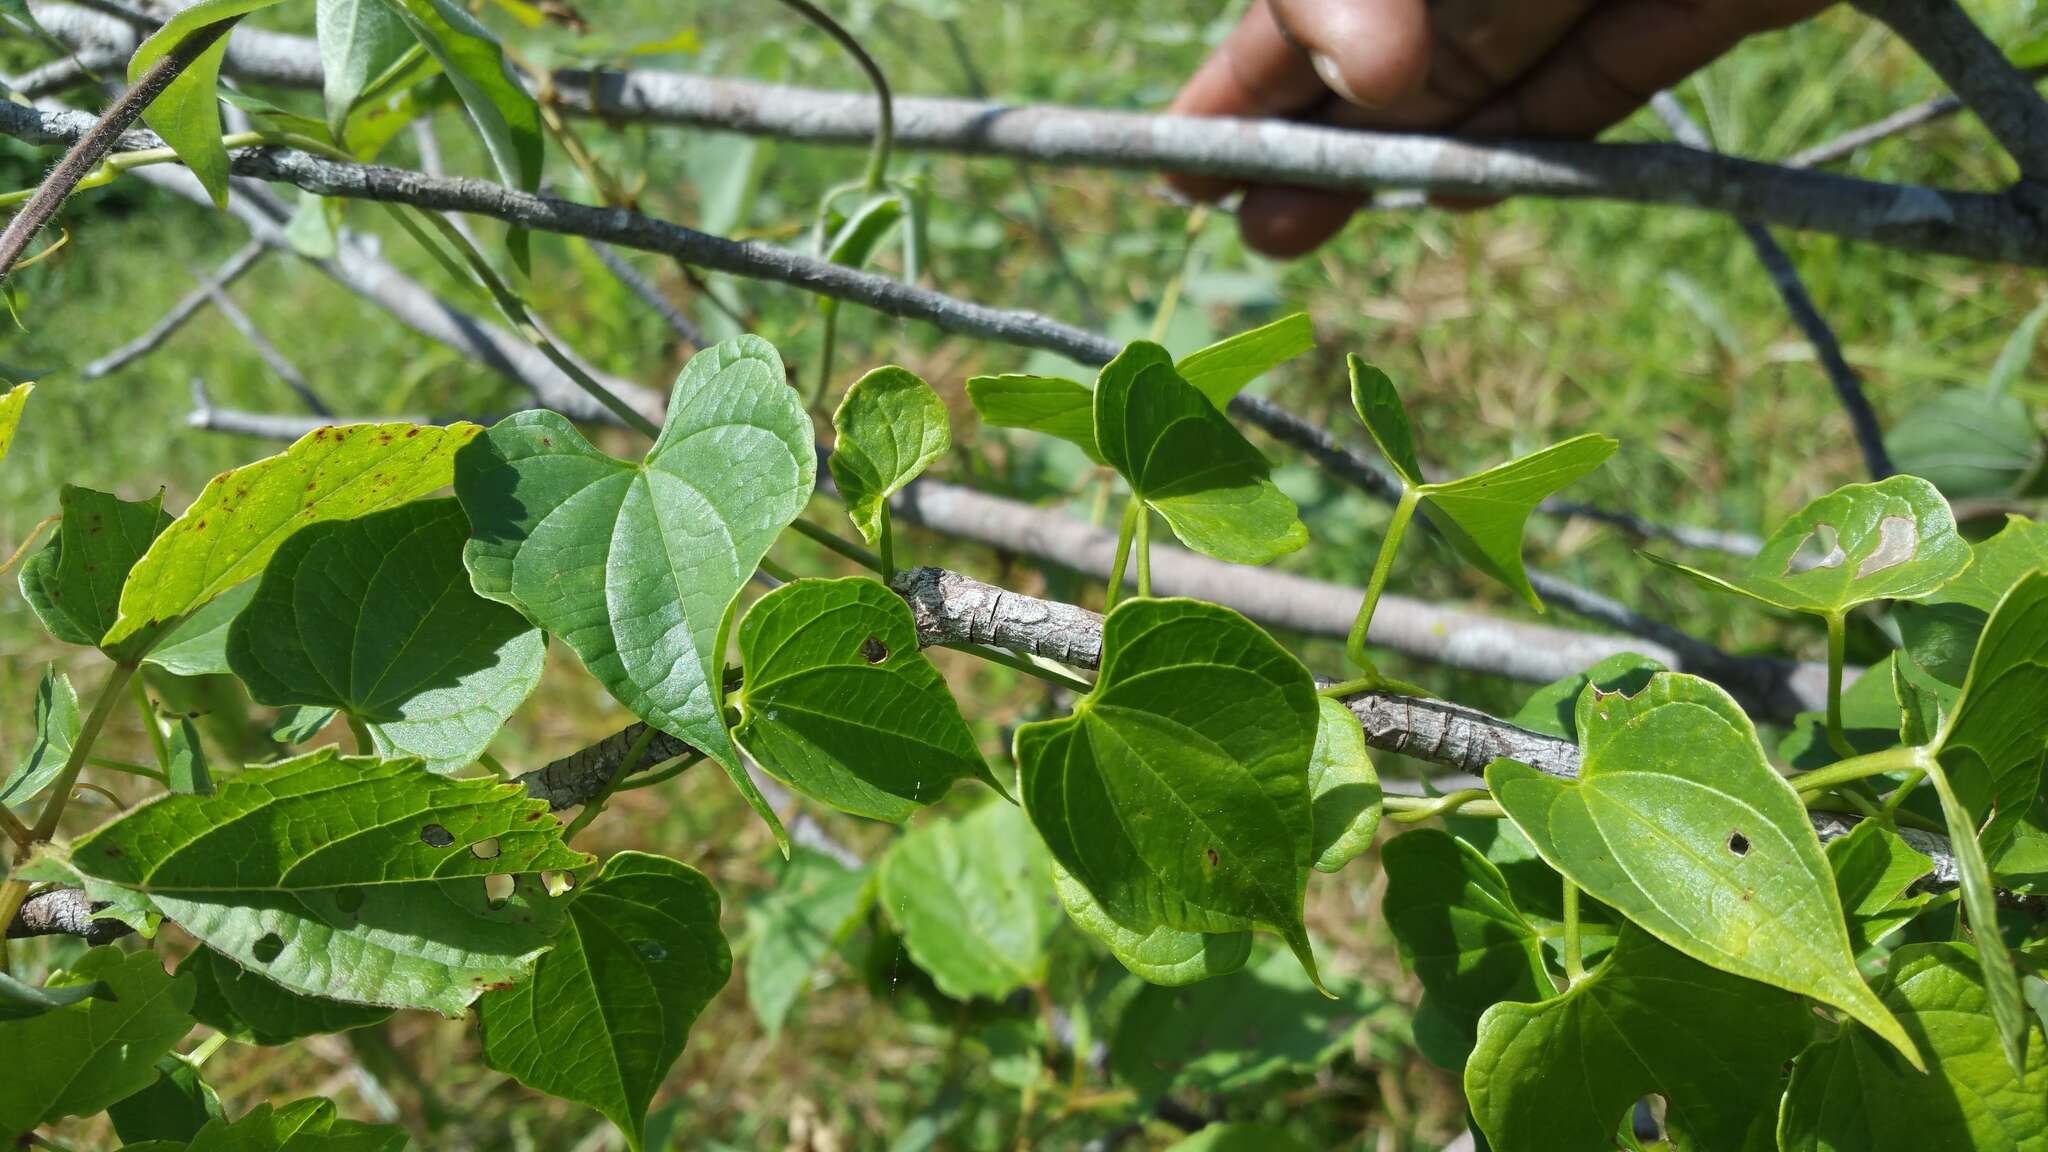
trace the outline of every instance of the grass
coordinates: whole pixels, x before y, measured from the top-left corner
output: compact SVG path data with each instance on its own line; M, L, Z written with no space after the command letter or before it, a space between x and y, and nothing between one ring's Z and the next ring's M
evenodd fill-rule
M1711 215L1600 204L1516 202L1466 216L1433 211L1365 215L1315 257L1280 266L1248 256L1222 213L1188 238L1188 213L1141 176L1015 168L1003 163L904 155L899 166L933 183L933 284L975 299L1084 318L1084 297L1118 336L1144 335L1182 261L1184 294L1165 331L1180 351L1295 306L1315 315L1320 349L1262 386L1364 448L1341 386L1345 352L1367 354L1402 386L1429 462L1473 469L1583 430L1619 435L1622 451L1570 494L1663 520L1757 531L1860 471L1845 419L1734 223ZM81 382L75 368L141 330L243 240L233 221L127 183L87 194L67 216L71 248L18 280L24 330L0 334L0 376L43 380L0 478L0 541L12 542L53 509L60 482L143 495L161 484L178 508L216 471L274 449L184 427L190 381L202 378L220 404L291 412L292 398L220 319L205 314L154 355L102 381ZM850 944L779 1039L761 1034L737 977L703 1017L667 1093L677 1148L890 1148L893 1134L945 1127L947 1148L1009 1147L1024 1094L996 1077L1005 1020L1036 1027L1035 1005L955 1007L934 996L884 933ZM999 97L1143 108L1163 103L1226 23L1222 4L919 1L874 9L857 28L904 92L959 93L965 76L937 19L953 16L984 83ZM1975 385L2045 288L2041 274L1788 235L1783 238L1888 423L1939 390ZM391 1044L424 1079L364 1073L379 1063L342 1038L273 1053L229 1046L207 1068L233 1112L262 1099L327 1091L353 1116L447 1117L422 1147L553 1148L616 1146L589 1112L540 1098L477 1065L471 1026L407 1013L389 1026ZM1780 156L1939 91L1927 70L1846 9L1744 46L1684 93L1726 149ZM497 411L523 401L486 372L416 338L304 266L269 258L233 294L339 412ZM607 165L644 176L647 210L719 230L796 242L821 191L860 172L858 149L751 144L692 129L592 134ZM1455 1080L1416 1059L1399 1016L1370 1028L1322 1075L1282 1075L1262 1091L1186 1099L1217 1114L1290 1122L1320 1147L1431 1148L1464 1126ZM974 427L960 384L971 373L1044 367L1048 359L850 310L842 316L837 379L892 360L930 378L953 407L958 449L939 471L980 486L1089 510L1097 489L1077 456L1040 440ZM593 847L662 850L703 868L725 896L727 936L745 949L745 907L774 876L769 839L715 772L693 771L672 785L625 795L588 832ZM667 65L846 88L858 78L831 46L770 8L623 1L587 11L614 44L666 39L686 20L706 47ZM1609 529L1537 522L1531 561L1741 650L1819 653L1820 633L1661 580ZM664 328L575 244L542 238L527 291L539 313L601 367L655 386L672 379L684 356ZM1330 968L1413 997L1376 910L1382 882L1371 859L1313 885L1309 921ZM543 688L494 749L518 771L611 731L626 719L558 645ZM1301 501L1316 543L1286 565L1324 578L1361 581L1386 512L1276 451L1279 480ZM1840 170L1871 178L1988 187L2011 178L2010 166L1971 119L1959 118L1862 151ZM19 597L0 597L0 748L22 748L36 675L52 659L93 683L93 661L42 640ZM991 757L1004 763L1008 730L1055 707L1039 686L1003 669L944 653L939 660ZM797 292L722 280L715 285L810 378L820 334L817 310ZM898 551L1028 589L1100 602L1083 581L908 531ZM1509 596L1412 542L1393 588L1518 613ZM1083 1071L1084 1093L1039 1110L1072 1109L1042 1145L1069 1148L1138 1114L1099 1073ZM1388 669L1484 707L1510 709L1525 687L1396 662ZM206 711L217 751L249 741L233 694L162 684L173 706ZM429 283L448 287L433 266L357 205L349 224L381 235L388 256ZM2033 4L1976 5L2004 43L2041 26ZM714 333L722 322L671 266L637 261ZM1080 287L1047 252L1021 180L1034 181ZM454 112L435 118L456 169L484 170ZM829 827L873 858L889 840L887 828L829 816ZM30 183L47 158L0 143L0 177ZM105 745L109 755L145 759L140 729L124 714ZM784 544L778 556L803 571L837 571L807 544ZM573 47L568 33L520 34L540 60ZM1131 989L1109 980L1088 997L1107 1017ZM1302 648L1319 670L1341 666L1335 641ZM1061 984L1088 968L1069 932ZM2048 400L2042 375L2023 372L2019 387L2032 404ZM306 28L310 4L270 15L272 25ZM1132 1146L1164 1147L1172 1131L1155 1120ZM19 43L0 45L0 65L39 58ZM88 1148L106 1133L83 1124L66 1134ZM1645 116L1618 135L1660 136Z

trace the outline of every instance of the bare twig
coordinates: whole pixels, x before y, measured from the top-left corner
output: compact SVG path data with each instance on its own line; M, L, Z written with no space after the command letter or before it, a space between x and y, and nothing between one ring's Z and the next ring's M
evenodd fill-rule
M1869 145L1920 126L1950 117L1966 108L1959 96L1947 95L1927 100L1798 152L1782 161L1786 167L1803 168L1822 166L1844 158ZM2037 65L2024 70L2023 75L2032 83L2048 75L2048 65Z
M663 319L673 335L691 350L705 345L703 333L659 288L613 248L600 242L590 242L590 248L601 264L636 297Z
M85 131L81 133L29 200L0 233L0 283L23 256L32 240L56 214L73 189L98 166L102 159L121 144L123 136L143 111L193 62L240 21L237 15L194 30L157 61Z
M79 373L87 381L104 377L153 352L195 315L213 300L211 289L225 288L254 266L268 250L261 242L251 241L228 258L197 288L183 297L161 318L140 336L84 366Z
M1857 9L1888 26L1934 69L1949 87L1977 116L2016 162L2022 174L2030 180L2048 180L2048 106L2025 75L2017 69L1954 0L1853 0Z
M247 412L214 407L203 380L194 377L190 385L193 408L187 416L188 426L204 430L276 440L295 440L314 428L341 423L369 422L368 418L353 420L334 417L331 413L311 417ZM378 415L375 422L402 422L428 424L446 424L453 419L403 415Z
M1868 471L1874 479L1883 479L1894 472L1875 412L1864 393L1861 378L1846 360L1834 331L1820 314L1791 259L1764 225L1744 218L1738 222L1790 314L1815 351L1816 357L1848 419ZM1659 92L1653 99L1652 108L1682 145L1712 152L1712 141L1671 92Z
M332 417L332 410L312 388L302 373L257 327L254 322L216 282L202 277L202 291L206 292L217 310L245 339L269 368L287 384L311 413L321 417Z
M2029 264L2048 264L2048 212L2026 195L1972 193L1858 180L1665 145L1534 141L1497 142L1357 131L1286 122L1152 115L1049 106L1012 106L976 101L898 97L895 101L895 143L904 148L1009 156L1041 163L1210 174L1239 180L1365 192L1398 187L1487 198L1515 195L1610 199L1726 212L1778 227L1823 232L1909 250ZM818 142L866 145L877 127L876 103L871 93L832 92L654 71L602 72L559 71L550 78L551 90L564 110L603 118L692 125ZM308 88L320 84L319 53L310 39L252 30L231 42L225 67L251 80ZM62 4L46 4L35 10L54 34L68 39L113 22ZM1909 8L1921 0L1871 0Z

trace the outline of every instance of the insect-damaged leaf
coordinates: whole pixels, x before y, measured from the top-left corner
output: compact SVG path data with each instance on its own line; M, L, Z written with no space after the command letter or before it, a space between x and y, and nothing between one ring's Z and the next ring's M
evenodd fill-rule
M345 757L328 748L281 764L243 770L210 796L169 795L132 810L75 842L69 866L89 881L145 896L150 905L229 958L298 993L363 1003L458 1013L488 985L522 978L546 942L548 909L532 891L496 906L485 895L485 877L584 867L591 859L562 844L559 825L519 787L487 780L453 780L427 773L418 761Z
M1815 1019L1797 997L1702 965L1634 930L1625 931L1603 964L1560 996L1535 1004L1503 1002L1489 1009L1479 1024L1477 1044L1465 1066L1464 1083L1475 1122L1498 1152L1547 1152L1608 1148L1639 1098L1656 1093L1666 1102L1665 1123L1678 1148L1767 1151L1785 1065L1813 1035Z
M780 532L800 513L812 491L817 467L811 425L795 392L786 385L780 353L759 337L741 336L694 355L677 380L661 434L642 462L628 463L598 452L565 418L548 411L526 412L501 421L462 455L455 488L472 525L465 560L478 593L514 606L543 629L567 642L613 696L644 721L703 750L721 765L753 806L782 836L779 825L744 773L719 709L720 638L736 596Z
M944 794L956 780L972 775L998 787L938 670L918 647L915 623L905 602L878 581L854 578L796 580L770 592L749 609L738 630L745 678L739 701L744 720L734 734L767 771L808 796L855 814L898 823Z
M192 974L197 991L191 1012L196 1020L242 1043L266 1046L281 1045L308 1036L338 1033L378 1023L390 1017L393 1010L301 994L285 988L255 970L243 967L210 948L200 946L178 966L179 975Z
M144 628L182 617L263 570L279 546L300 528L322 521L351 519L415 499L450 483L455 453L482 430L464 422L441 427L396 423L354 425L315 429L281 453L216 476L183 514L169 525L134 566L121 593L119 618L100 642L109 648Z
M25 1019L0 1020L0 1042L15 1056L0 1083L0 1137L10 1141L50 1120L70 1116L89 1116L149 1085L157 1076L156 1061L184 1036L193 1024L188 1012L193 998L192 982L167 975L158 956L148 951L127 955L112 946L88 950L69 970L52 978L53 991L68 987L104 985L106 995L89 998Z
M1661 672L1635 697L1588 688L1577 706L1582 768L1577 781L1559 779L1510 760L1497 760L1487 769L1487 783L1504 809L1548 863L1585 891L1674 948L1724 971L1813 997L1846 1011L1910 1053L1911 1044L1857 973L1833 876L1797 793L1769 764L1747 717L1724 691L1696 677Z
M1044 980L1047 961L1046 941L1055 922L1045 851L1026 817L1009 803L993 799L959 820L933 820L910 831L893 845L881 865L879 899L883 909L902 936L905 949L945 995L961 1000L998 998Z
M951 449L950 422L941 399L926 382L901 367L887 366L869 372L851 386L832 417L837 441L828 465L856 527L871 544L879 537L883 503Z
M184 68L143 112L142 120L170 146L221 208L226 205L229 159L223 143L217 97L219 72L227 45L227 36L222 36ZM280 0L204 0L173 14L137 47L129 62L127 78L131 86L182 41L199 29L275 5Z
M1258 377L1314 347L1313 326L1307 313L1295 313L1254 329L1227 338L1183 357L1175 366L1181 378L1210 400L1213 406L1222 410L1239 391Z
M1055 861L1051 866L1054 888L1070 918L1081 928L1106 946L1115 958L1130 971L1152 984L1175 986L1193 983L1241 969L1250 955L1254 938L1252 932L1201 933L1167 927L1155 922L1138 927L1126 924L1109 915L1086 889Z
M462 561L470 525L455 499L418 501L357 519L309 526L284 543L264 572L254 598L232 624L226 651L232 669L259 704L341 709L366 726L381 756L420 756L432 772L452 772L472 763L541 680L546 640L515 609L475 594Z
M1899 475L1874 483L1847 485L1812 502L1780 526L1739 573L1724 577L1646 553L1655 562L1685 573L1706 586L1727 590L1785 610L1828 616L1876 599L1924 599L1962 572L1971 560L1970 546L1957 534L1950 506L1935 487L1919 477Z
M161 512L161 492L144 501L125 501L108 493L67 485L60 492L61 523L49 543L23 565L19 579L22 594L46 629L56 638L72 645L97 646L115 622L125 580L171 519ZM154 635L144 633L105 647L110 655L123 659L148 644Z
M1121 603L1105 620L1102 670L1094 689L1067 718L1024 725L1014 737L1024 803L1054 857L1115 921L1137 928L1158 924L1191 932L1234 932L1260 927L1282 934L1311 975L1315 970L1301 909L1313 848L1313 819L1307 772L1314 746L1318 709L1313 680L1297 659L1251 623L1228 609L1187 599L1141 599Z
M1178 375L1165 348L1143 341L1131 344L1101 372L1093 397L1095 435L1102 457L1130 483L1135 496L1163 516L1183 544L1208 555L1236 563L1262 564L1304 545L1308 537L1292 501L1270 480L1268 462L1211 402Z
M1999 1036L1973 951L1963 943L1939 942L1907 945L1892 954L1887 973L1878 979L1878 993L1928 1059L1926 1073L1912 1068L1883 1042L1855 1023L1803 1052L1795 1063L1779 1119L1778 1146L1786 1152L1907 1152L1933 1148L2033 1152L2048 1146L2048 1055L2036 1038L2019 1076L2001 1058Z
M1382 850L1381 861L1388 879L1383 911L1404 960L1424 986L1424 1000L1418 1011L1418 1043L1426 1035L1420 1023L1426 1016L1441 1025L1440 1042L1424 1048L1425 1055L1447 1068L1461 1068L1475 1040L1479 1019L1489 1006L1502 1001L1536 1001L1554 994L1553 980L1544 964L1542 938L1519 910L1500 871L1474 847L1440 830L1418 829L1393 838Z
M1426 484L1417 458L1412 428L1398 393L1385 373L1354 356L1349 358L1354 407L1378 447L1393 466L1404 485L1420 494L1420 509L1466 563L1513 589L1536 611L1544 607L1529 582L1522 559L1523 538L1530 513L1554 493L1597 469L1619 446L1612 438L1595 434L1581 435L1472 475Z
M702 873L673 860L637 851L611 856L598 876L575 889L553 947L536 965L531 981L486 995L480 1007L485 1063L537 1090L592 1106L618 1126L633 1152L643 1147L646 1112L658 1087L684 1049L693 1022L730 976L730 954L718 926L720 899Z

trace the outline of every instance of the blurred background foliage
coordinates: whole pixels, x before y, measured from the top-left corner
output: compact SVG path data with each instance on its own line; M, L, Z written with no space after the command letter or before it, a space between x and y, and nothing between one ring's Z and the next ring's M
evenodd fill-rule
M1287 265L1248 254L1225 211L1194 215L1147 175L1027 168L1002 160L900 154L894 170L930 184L929 285L986 303L1028 307L1134 339L1159 325L1176 353L1299 308L1313 313L1319 348L1254 386L1362 446L1341 382L1347 351L1380 363L1402 387L1430 463L1469 471L1584 430L1621 437L1619 455L1568 495L1664 521L1759 533L1816 495L1862 476L1846 419L1735 223L1715 215L1610 204L1520 201L1469 214L1412 209L1362 214L1335 244ZM949 999L904 951L885 909L848 916L860 883L821 858L786 866L726 783L703 772L620 797L591 831L598 850L657 849L702 867L723 893L735 978L701 1019L663 1097L652 1147L831 1150L1171 1145L1183 1128L1218 1117L1283 1124L1309 1148L1434 1149L1465 1128L1455 1078L1420 1057L1410 1028L1416 995L1377 911L1383 883L1373 856L1311 885L1308 924L1344 995L1324 1002L1282 962L1179 991L1143 987L1062 919L1047 943L1043 979L999 1001ZM294 397L224 320L209 310L144 361L90 383L76 369L145 328L245 239L236 221L128 180L83 194L65 216L69 248L17 278L19 327L0 322L0 379L43 381L0 479L0 541L11 546L54 509L60 481L186 504L209 476L276 447L186 427L195 379L223 406L293 412ZM2043 274L1782 235L1893 435L1934 440L1922 456L1965 448L1975 463L2039 451L2033 426L1984 415L1993 390L2038 413L2048 394L2035 344ZM1140 110L1160 107L1234 18L1238 5L1206 0L866 0L834 6L906 94L968 94ZM356 1116L405 1119L424 1148L616 1148L609 1125L482 1068L472 1025L407 1013L386 1026L277 1051L229 1046L207 1068L233 1114L263 1099L327 1092ZM1847 8L1740 48L1681 93L1725 151L1778 158L1941 91L1929 70ZM415 412L497 415L526 403L505 381L406 330L293 259L271 257L230 291L337 411L363 417ZM860 79L836 47L776 6L618 0L582 5L580 30L514 0L494 0L479 12L533 64L625 63L851 90ZM684 129L585 125L583 136L651 213L722 234L800 245L823 190L859 176L861 152ZM934 383L953 411L956 446L938 476L1102 519L1104 479L1077 451L1049 438L978 428L961 386L976 372L1075 370L1050 356L957 338L850 308L841 314L836 387L877 363L900 362ZM1530 560L1737 650L1820 655L1821 632L1658 577L1611 528L1538 519ZM690 352L577 241L536 237L529 301L566 341L604 369L663 389ZM746 327L776 342L805 381L816 371L820 312L798 291L713 276L700 288L669 262L631 256L714 340ZM1356 584L1369 566L1387 512L1272 445L1278 481L1301 505L1314 540L1283 567ZM622 726L628 718L556 645L545 686L492 749L514 772L535 767ZM2015 172L1974 120L1961 116L1858 151L1836 170L1888 181L1996 188ZM1064 708L1037 680L940 652L955 694L997 764L1015 724ZM40 668L81 658L46 639L13 593L0 597L0 748L23 745ZM907 530L898 555L1097 606L1102 590L1065 572ZM265 755L268 718L219 684L158 680L151 688L173 707L200 713L220 758ZM1507 592L1412 546L1394 590L1522 614ZM1477 706L1510 713L1529 687L1390 659L1385 669ZM380 237L389 259L482 315L488 308L360 204L345 222ZM2002 45L2026 45L2048 29L2035 0L1979 0L1969 8ZM1955 473L1949 494L1994 527L2012 484ZM435 112L452 171L488 170L453 107ZM820 811L832 835L872 862L895 832ZM0 187L33 185L51 157L0 139ZM794 539L777 556L805 573L839 572L840 562ZM311 33L311 3L266 12L256 23ZM0 40L0 72L46 60L37 44ZM147 757L126 716L109 735L109 755ZM1336 641L1299 643L1319 672L1342 667ZM557 152L549 173L558 192L593 195ZM968 786L918 823L961 815L983 798ZM1662 138L1646 113L1613 137ZM415 141L401 133L387 158L416 167ZM317 94L261 93L317 115ZM823 958L805 991L805 965L775 962L791 954ZM1869 630L1851 638L1866 658L1882 648ZM108 1136L81 1125L80 1147Z

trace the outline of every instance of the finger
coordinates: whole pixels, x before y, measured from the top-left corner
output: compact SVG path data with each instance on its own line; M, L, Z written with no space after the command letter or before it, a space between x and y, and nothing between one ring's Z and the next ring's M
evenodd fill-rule
M1275 259L1289 259L1308 253L1339 232L1355 211L1364 203L1364 196L1291 186L1260 185L1248 189L1238 211L1240 233L1248 247Z
M1262 117L1293 114L1311 108L1326 99L1326 89L1299 49L1287 41L1264 0L1255 0L1240 22L1186 83L1167 110L1171 114L1194 116ZM1168 173L1168 180L1186 196L1211 201L1240 185L1238 181L1188 174Z
M1657 92L1680 81L1729 50L1750 33L1783 20L1788 5L1781 3L1700 3L1695 0L1620 0L1596 8L1521 80L1458 127L1462 134L1485 136L1581 137L1594 135L1631 115Z
M1425 0L1266 0L1280 29L1307 57L1317 75L1330 90L1349 103L1368 108L1385 108L1420 88L1428 71L1430 59L1430 18Z

